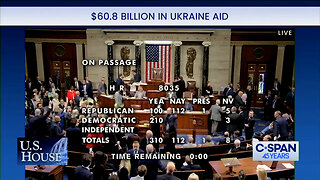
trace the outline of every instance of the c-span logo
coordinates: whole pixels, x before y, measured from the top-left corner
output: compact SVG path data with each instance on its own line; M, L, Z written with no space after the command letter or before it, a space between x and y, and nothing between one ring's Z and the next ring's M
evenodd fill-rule
M256 161L298 161L299 159L299 142L297 141L277 141L269 142L264 141L262 142L254 142L253 145L253 160Z

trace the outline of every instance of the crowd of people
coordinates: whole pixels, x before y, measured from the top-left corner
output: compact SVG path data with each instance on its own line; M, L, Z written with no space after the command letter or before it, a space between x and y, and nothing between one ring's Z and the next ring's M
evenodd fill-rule
M25 136L34 138L47 137L68 137L68 149L87 153L83 156L82 164L77 167L75 171L75 176L79 179L120 179L179 179L172 174L177 170L194 170L201 169L200 165L193 163L189 156L185 156L185 162L182 167L175 167L174 163L170 162L165 165L159 160L120 160L112 159L112 162L108 160L108 154L112 153L127 154L133 156L137 153L155 153L159 152L159 144L152 142L152 138L158 138L162 137L164 139L163 146L165 152L169 153L174 151L176 144L172 142L172 138L177 136L177 115L173 113L171 108L167 109L162 128L162 134L160 134L160 124L152 124L149 131L147 130L144 137L139 137L139 129L135 128L133 133L127 134L119 133L115 134L107 133L90 133L84 134L81 130L81 126L123 126L123 124L83 124L82 119L88 117L114 117L119 118L120 116L116 114L109 115L101 114L81 114L80 108L88 108L99 107L99 103L94 99L92 83L87 76L82 82L75 77L73 82L68 91L66 91L65 98L60 98L63 96L51 78L44 82L38 78L34 81L26 80L25 91ZM217 135L217 130L221 121L227 117L228 122L223 137L218 144L234 143L234 148L230 149L230 153L250 149L252 145L248 143L247 147L240 147L241 141L253 139L254 140L268 141L277 140L289 140L293 138L294 132L294 121L292 116L288 113L282 113L281 108L275 101L280 99L274 90L270 91L266 96L265 105L265 112L274 114L272 118L270 114L265 114L265 118L271 123L260 132L254 132L255 121L255 112L251 109L252 91L249 85L246 90L238 89L233 90L232 86L230 83L223 93L225 97L234 99L233 104L226 106L221 104L219 98L216 102L209 110L210 114L210 120L212 120L211 135L207 136L205 145L217 145L212 140L212 135ZM185 89L185 84L181 76L173 83L180 87L178 92L168 92L167 96L172 98L177 97L183 97L183 93ZM81 137L106 137L110 140L108 144L98 144L96 143L84 144ZM114 91L115 107L123 107L123 92L118 88ZM138 98L146 98L146 93L140 85L137 90L129 89L128 95ZM293 109L294 101L294 89L293 87L281 105L285 105ZM98 94L108 94L105 79L102 78L97 90ZM196 147L197 145L191 136L183 147ZM121 74L114 84L118 87L124 83ZM141 77L135 71L134 76L134 82L141 82ZM210 82L205 91L206 95L213 93ZM114 173L106 175L104 169L112 169ZM198 179L197 175L193 173L189 177L189 179ZM189 102L185 107L192 111L193 107ZM158 175L158 168L165 173L162 175ZM241 135L245 131L245 138ZM226 113L229 107L230 113Z

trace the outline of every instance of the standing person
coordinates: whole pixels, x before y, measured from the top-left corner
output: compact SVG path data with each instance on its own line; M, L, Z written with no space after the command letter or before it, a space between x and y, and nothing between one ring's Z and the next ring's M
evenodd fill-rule
M107 87L105 83L105 78L103 77L102 76L101 81L99 84L98 89L98 95L102 94L106 94L106 91Z
M175 85L173 86L178 85L179 89L176 93L177 97L178 98L182 98L183 96L183 92L184 92L186 87L185 86L185 81L184 81L182 76L179 76L177 80L172 84Z
M225 113L220 106L220 99L217 99L216 102L216 104L211 106L211 109L210 107L209 111L211 114L210 118L212 122L211 129L211 133L214 137L216 134L216 132L219 122L221 122L221 113Z
M81 81L79 81L77 77L74 77L74 80L73 85L76 91L80 91L81 89L82 84Z
M134 77L134 81L136 82L140 82L141 80L141 75L139 73L138 74L136 70L132 70Z
M164 131L162 132L167 132L175 130L176 133L177 131L177 117L176 115L172 113L172 108L168 108L167 110L167 114L164 119ZM172 128L169 127L174 127Z
M208 81L206 86L203 92L203 96L208 96L213 95L213 89L210 83L210 81Z
M230 119L230 121L229 125L228 130L230 133L230 134L234 134L232 133L236 130L239 130L239 127L240 115L236 113L237 109L234 105L231 109L231 114L228 115Z
M69 102L70 100L74 100L75 96L76 96L76 92L74 88L74 86L71 86L70 90L68 90L66 100L66 102Z
M51 137L63 137L66 133L66 131L65 130L61 130L60 125L60 120L61 122L60 116L55 116L54 118L54 122L52 123L51 130Z
M236 96L235 95L234 101L234 105L238 108L240 106L245 106L245 104L242 99L243 91L240 90Z
M249 111L249 115L245 123L245 132L246 140L252 139L253 134L254 132L253 128L255 124L254 111L250 110L252 111Z
M88 75L86 78L87 85L87 89L88 97L92 98L93 100L93 88L91 80L90 82Z
M225 97L227 97L231 95L232 97L233 95L233 90L231 82L230 84L229 82L227 86L224 90L223 93Z
M134 158L135 154L143 154L144 152L144 151L140 149L140 145L138 141L134 141L132 145L133 148L129 150L128 149L128 154L130 154L131 158L130 163L131 161L131 165L130 176L132 177L137 176L138 161L139 160Z
M120 89L120 85L124 85L124 81L122 79L122 74L119 74L117 79L116 82L116 90Z
M274 116L276 119L274 125L274 135L275 140L284 141L288 140L288 124L287 120L281 117L281 112L279 111L275 111Z
M246 92L247 96L246 103L246 110L248 110L249 111L251 107L252 103L252 99L253 93L251 85L248 85L247 88Z
M272 89L274 92L274 94L278 94L279 93L281 89L281 85L277 78L275 78L273 85L273 89Z
M85 80L83 80L82 85L80 88L81 88L80 91L80 96L83 97L88 96L88 90L87 81Z

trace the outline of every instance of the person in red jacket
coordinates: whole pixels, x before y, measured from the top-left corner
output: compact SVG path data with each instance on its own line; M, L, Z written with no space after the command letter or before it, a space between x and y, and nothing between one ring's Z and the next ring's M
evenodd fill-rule
M75 91L73 86L71 86L70 90L68 90L67 94L67 98L66 102L69 102L69 100L74 100L74 98L76 95L76 91Z

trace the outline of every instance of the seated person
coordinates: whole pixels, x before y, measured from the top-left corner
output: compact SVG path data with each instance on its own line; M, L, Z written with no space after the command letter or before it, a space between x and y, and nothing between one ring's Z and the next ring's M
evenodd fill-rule
M230 150L229 152L232 153L246 150L240 146L241 144L240 140L236 139L234 142L235 147Z
M212 143L212 136L210 135L208 135L205 140L206 140L205 144L202 145L215 145L213 141Z
M181 166L181 171L192 170L201 170L201 169L200 165L196 164L193 164L193 162L189 155L188 154L185 158L185 164L184 162L182 168Z
M252 138L252 140L251 144L249 143L248 142L246 148L247 152L248 150L252 150L252 149L254 142L259 142L259 140L255 138Z
M145 179L157 179L158 169L159 169L164 172L165 168L159 159L140 159L138 163L139 167L141 165L145 165L148 169L146 175L145 174ZM153 154L154 152L154 146L152 144L148 144L146 148L146 153L149 154ZM172 171L173 172L174 168L175 170L175 166ZM168 169L168 166L167 167Z
M137 170L138 170L138 175L134 177L131 177L130 180L143 180L145 175L146 175L147 169L148 168L144 165L140 165Z
M138 84L139 83L137 83L132 80L130 82L130 97L134 97L136 92L136 88Z
M77 166L77 168L75 170L75 179L80 180L93 180L93 174L91 173L89 168L91 164L92 160L92 159L91 155L86 153L86 154L83 155L82 160L82 164L81 166Z
M187 143L182 146L185 147L195 147L198 145L194 144L193 140L194 141L195 140L191 137L190 136Z
M188 178L188 180L199 180L199 176L197 174L193 173L191 173Z
M223 140L222 138L219 142L219 144L226 144L230 143L230 140L229 133L227 130L224 134Z
M174 172L176 168L175 169L175 164L173 162L169 162L167 165L166 170L166 174L160 175L157 177L157 180L180 180L180 178L177 178L177 177L173 175L173 171Z
M146 97L146 92L144 91L142 86L140 86L139 85L138 90L135 95L135 98L141 98L139 99L144 98Z
M266 135L263 137L263 141L272 141L272 137L270 135Z
M188 111L193 111L193 105L191 104L190 103L187 99L186 101L186 104L184 106L185 110Z
M234 131L234 135L233 133L234 137L234 140L239 139L240 141L244 141L245 139L246 138L242 137L239 130Z

